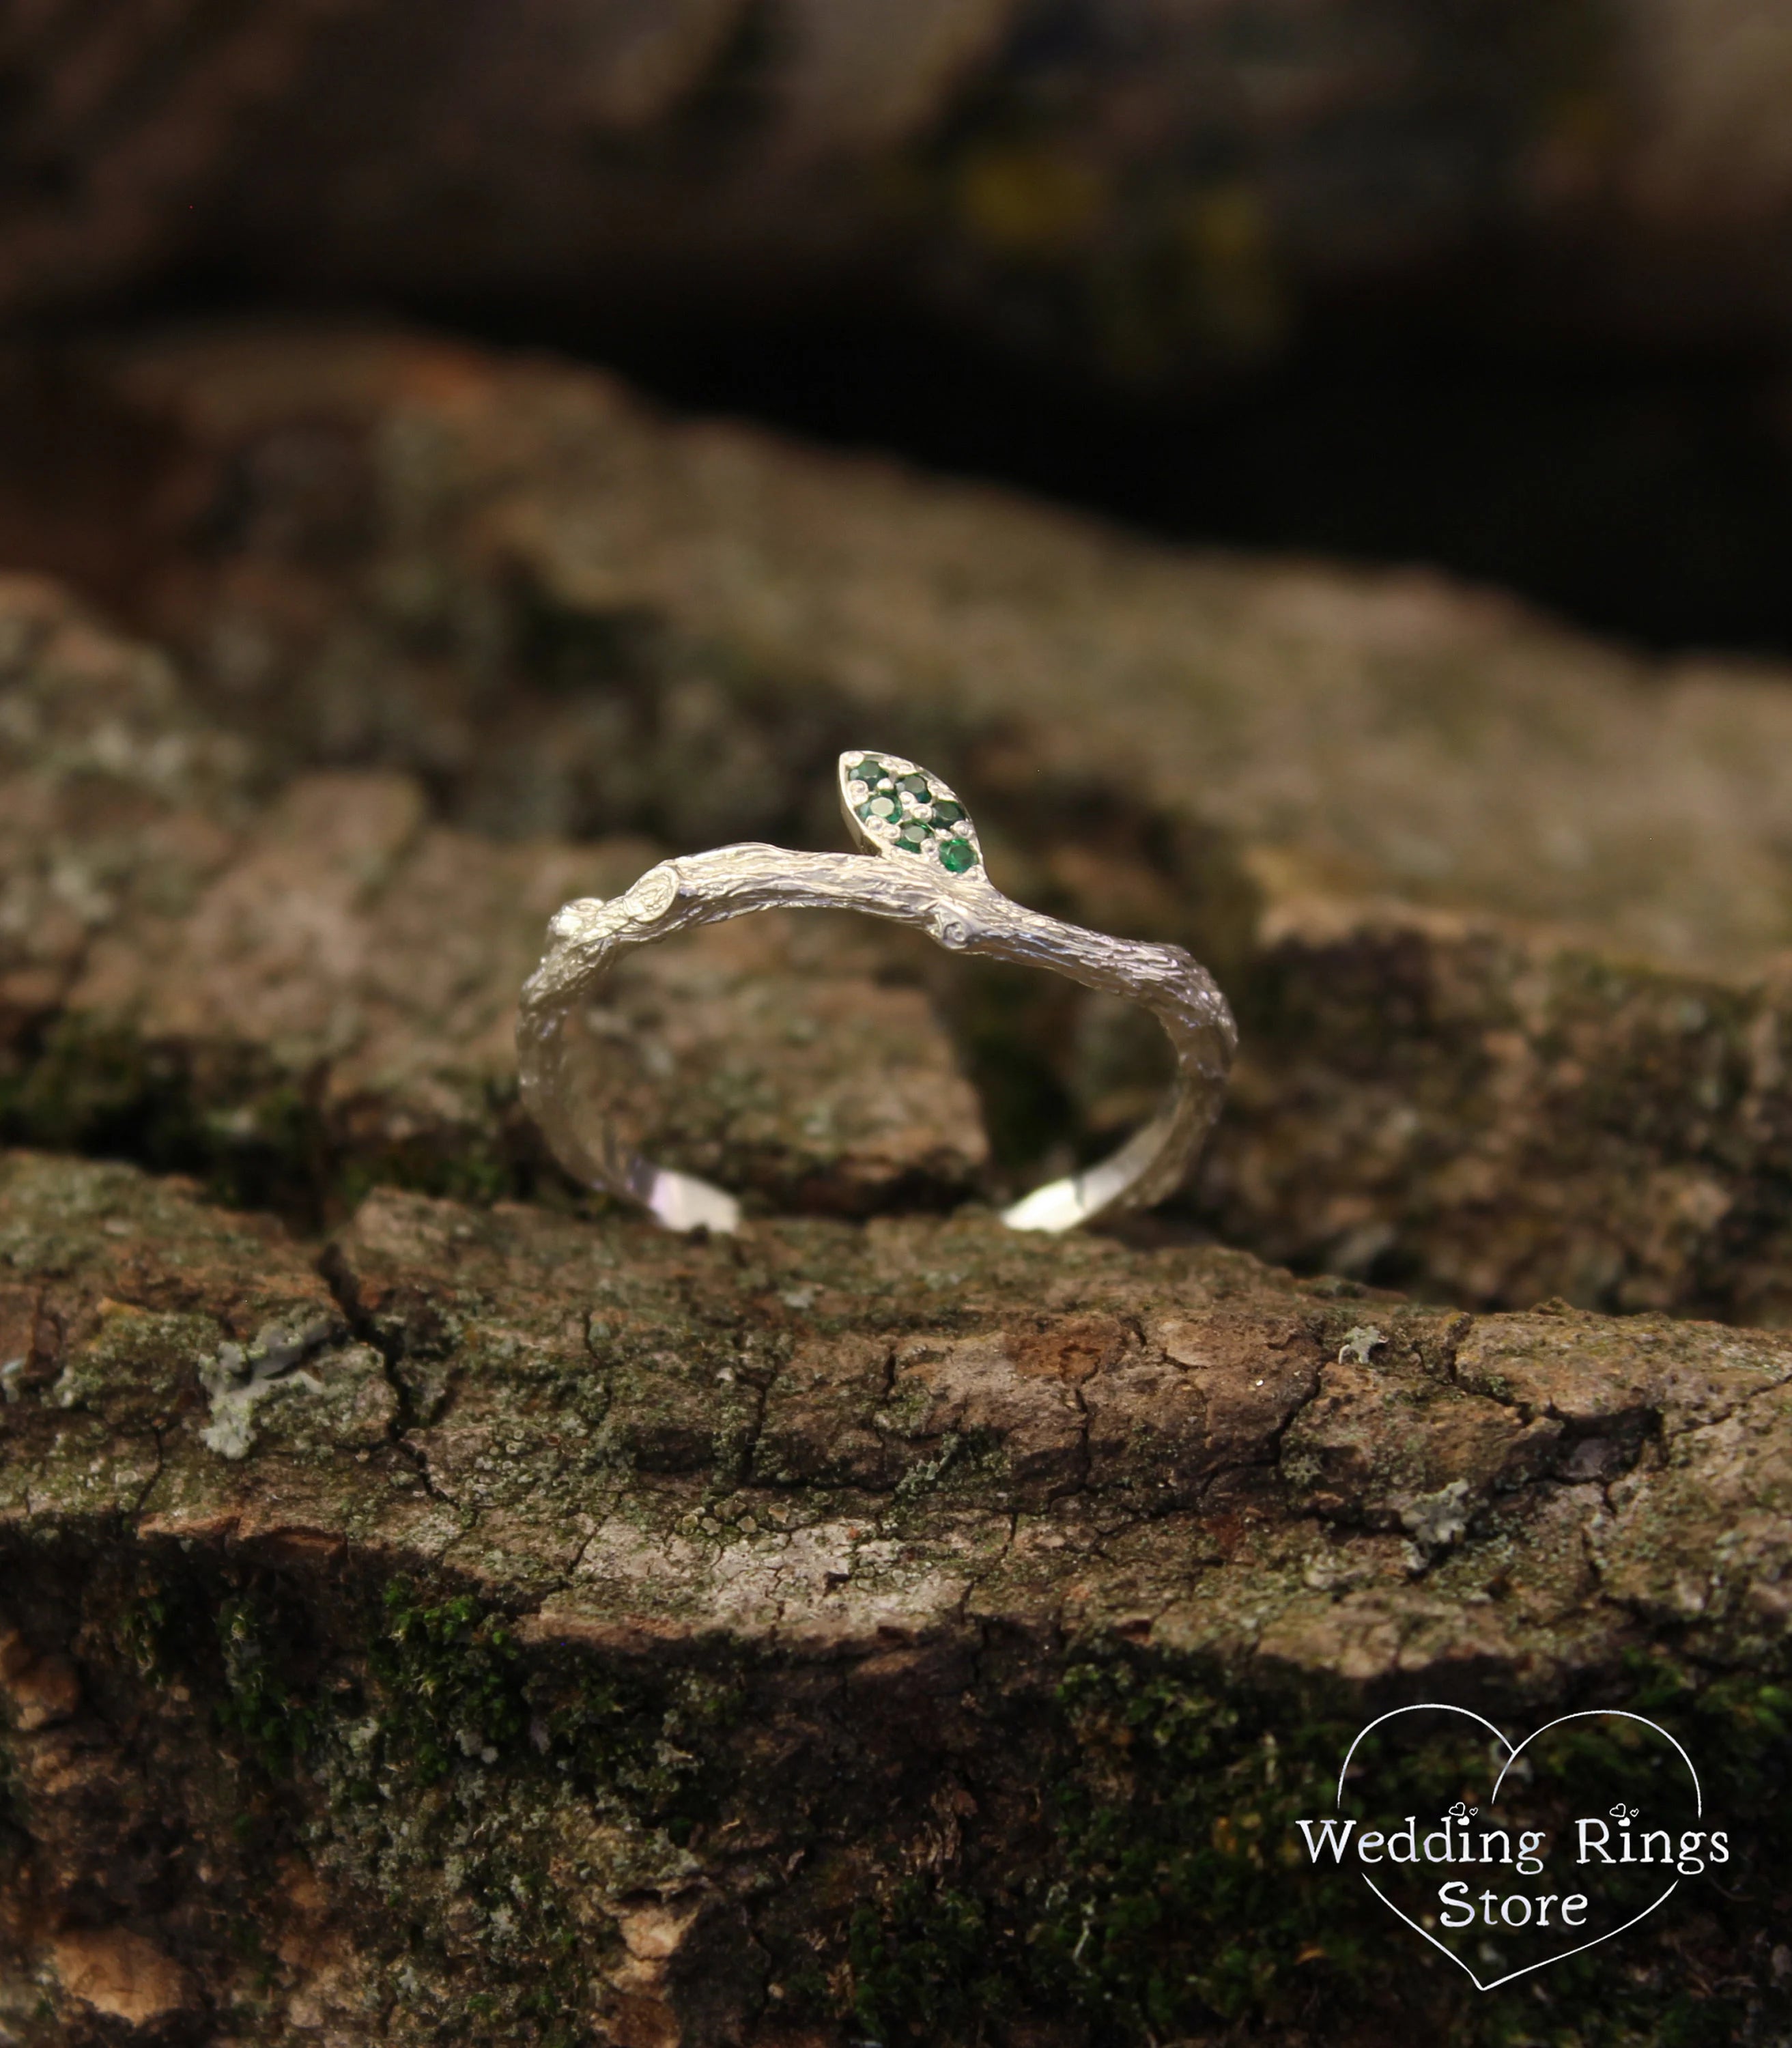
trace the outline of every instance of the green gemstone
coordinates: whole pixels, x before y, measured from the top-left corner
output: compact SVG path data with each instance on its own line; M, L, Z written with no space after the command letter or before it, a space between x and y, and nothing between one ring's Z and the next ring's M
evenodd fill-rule
M940 856L941 865L951 874L962 874L975 866L979 859L976 850L968 841L956 839L943 847Z
M916 774L902 777L897 784L898 788L920 801L925 801L929 793L929 785L924 776Z
M911 821L902 827L900 834L900 843L906 848L917 850L926 843L930 836L925 825Z
M873 788L885 774L882 763L875 757L865 757L848 769L848 778L860 780Z
M936 798L932 805L933 818L937 824L947 825L956 824L965 816L963 807L949 800Z
M898 807L894 800L887 797L876 797L869 799L863 807L863 815L887 820L895 816Z

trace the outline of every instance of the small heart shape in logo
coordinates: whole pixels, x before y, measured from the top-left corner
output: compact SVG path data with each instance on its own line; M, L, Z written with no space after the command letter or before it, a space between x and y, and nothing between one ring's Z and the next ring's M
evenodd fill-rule
M1479 1713L1444 1703L1419 1703L1378 1716L1353 1740L1340 1771L1335 1817L1298 1823L1313 1860L1351 1865L1394 1915L1487 1991L1613 1939L1653 1914L1688 1877L1728 1860L1728 1834L1704 1826L1702 1792L1693 1761L1674 1736L1647 1718L1619 1709L1589 1709L1557 1717L1516 1742Z

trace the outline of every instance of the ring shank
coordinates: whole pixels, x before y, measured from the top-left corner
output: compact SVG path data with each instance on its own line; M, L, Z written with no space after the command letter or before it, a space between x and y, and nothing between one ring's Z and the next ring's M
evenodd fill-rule
M612 1126L588 1114L579 1101L576 1069L583 1049L569 1024L620 953L704 925L770 909L848 909L916 926L949 950L1042 968L1141 1005L1158 1018L1176 1053L1176 1074L1163 1107L1105 1161L1034 1190L1002 1212L1009 1228L1054 1232L1162 1200L1185 1178L1221 1104L1236 1038L1232 1017L1213 979L1183 948L1114 938L1037 913L1002 895L979 868L952 879L920 863L860 854L805 853L749 843L663 862L615 900L581 899L564 906L549 926L548 952L523 990L517 1028L522 1097L562 1166L584 1184L638 1202L672 1228L736 1229L740 1208L734 1197L695 1177L657 1166L636 1155Z

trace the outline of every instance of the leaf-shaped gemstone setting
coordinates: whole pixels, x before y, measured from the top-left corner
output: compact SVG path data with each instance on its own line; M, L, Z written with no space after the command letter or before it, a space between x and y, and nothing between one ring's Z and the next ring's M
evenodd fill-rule
M974 824L949 787L937 776L898 756L883 751L855 750L840 754L839 766L843 806L852 829L863 843L881 852L930 861L950 876L962 877L980 867L982 855Z

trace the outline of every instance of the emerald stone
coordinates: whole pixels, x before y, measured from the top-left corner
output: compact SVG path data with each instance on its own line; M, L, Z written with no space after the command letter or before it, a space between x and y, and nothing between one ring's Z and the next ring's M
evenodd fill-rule
M929 786L925 776L916 774L902 777L897 785L898 788L920 801L925 801L929 793Z
M979 859L976 850L969 842L963 840L955 840L942 847L940 856L941 865L950 873L962 874L975 866Z
M900 835L900 842L904 847L917 850L927 841L930 836L925 826L917 822L911 821L902 826Z
M870 799L862 808L865 816L888 820L896 814L898 806L894 800L887 797L877 797Z
M859 762L848 770L849 778L860 781L874 788L886 773L882 762L875 758L867 757Z
M933 818L937 824L947 825L956 824L965 816L964 808L950 800L936 798L932 806Z

